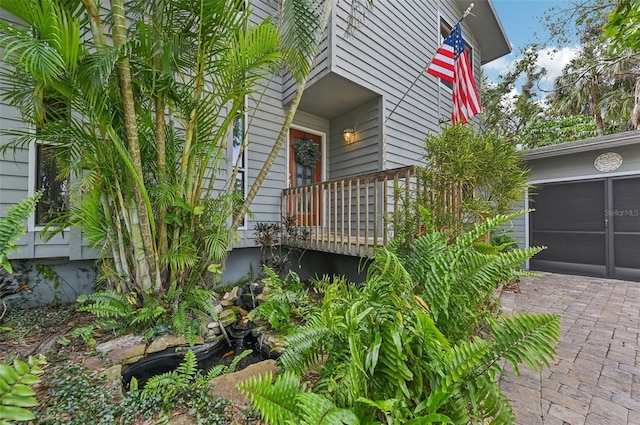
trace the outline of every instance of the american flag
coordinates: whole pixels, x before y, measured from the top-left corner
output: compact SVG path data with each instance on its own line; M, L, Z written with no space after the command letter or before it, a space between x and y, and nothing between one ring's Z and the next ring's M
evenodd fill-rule
M435 55L427 69L427 72L445 81L453 83L453 93L452 98L453 102L452 119L453 123L461 122L466 124L470 118L481 112L482 108L479 95L471 67L460 27L460 23L457 23L440 48L436 51Z

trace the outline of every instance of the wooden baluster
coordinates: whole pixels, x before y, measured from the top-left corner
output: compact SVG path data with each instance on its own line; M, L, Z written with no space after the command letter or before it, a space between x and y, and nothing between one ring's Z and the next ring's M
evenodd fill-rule
M352 204L353 204L352 200L353 198L352 179L349 179L348 184L348 227L347 242L348 246L349 254L351 254L351 248L352 228Z
M377 177L374 181L374 197L373 204L374 208L373 217L373 246L376 247L378 246L378 224L380 208L378 204L379 200L379 188L378 190L379 181Z
M344 180L341 180L340 184L341 186L341 192L340 196L341 202L341 220L340 241L340 253L344 254L344 243L345 221L345 187Z
M369 184L368 180L365 184L365 212L365 233L364 231L365 237L364 242L365 254L368 250L369 244L369 223L370 219L369 214Z
M361 228L360 221L360 212L361 208L360 201L360 194L361 188L360 179L358 178L356 182L356 191L357 189L356 198L356 215L357 213L356 222L356 245L355 243L356 251L356 255L359 255L360 251L360 232Z

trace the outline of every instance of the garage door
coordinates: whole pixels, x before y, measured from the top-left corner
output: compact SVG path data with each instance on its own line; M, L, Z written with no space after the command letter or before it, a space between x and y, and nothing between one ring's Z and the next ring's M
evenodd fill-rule
M540 185L536 189L530 206L536 210L530 214L530 245L546 245L548 249L536 255L530 262L530 268L534 270L547 271L640 281L640 177L612 178L576 182Z

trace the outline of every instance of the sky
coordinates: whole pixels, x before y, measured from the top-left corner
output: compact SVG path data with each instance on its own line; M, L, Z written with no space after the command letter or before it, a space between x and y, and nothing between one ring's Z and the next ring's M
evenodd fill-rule
M547 36L539 19L544 18L545 12L549 9L570 2L563 0L493 0L494 7L501 21L507 37L512 45L512 53L483 66L483 71L491 78L496 81L498 75L506 73L513 62L520 57L520 49L533 42L545 41ZM576 46L566 46L559 49L556 53L552 53L553 48L549 47L540 56L539 65L544 66L548 71L546 81L542 82L541 88L545 90L551 90L554 77L560 75L562 69L575 55L577 50Z

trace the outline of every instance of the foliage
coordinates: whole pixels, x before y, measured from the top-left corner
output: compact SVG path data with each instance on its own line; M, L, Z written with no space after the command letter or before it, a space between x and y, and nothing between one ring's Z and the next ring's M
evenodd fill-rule
M299 246L310 239L310 230L297 225L297 216L292 214L288 214L282 217L282 224L275 222L270 223L264 222L259 222L254 225L255 244L261 248L261 265L269 268L275 271L279 276L283 276L285 271L291 266L292 256L300 252Z
M0 219L0 267L9 273L13 272L12 267L7 257L10 252L17 250L15 241L19 236L25 232L24 223L34 210L42 193L38 192L32 196L23 200L17 204L11 206L6 212L6 216Z
M140 307L135 292L128 295L109 289L78 297L79 310L91 313L97 317L96 328L118 328L122 331L133 330L145 330L152 332L159 327L171 328L176 334L185 335L190 343L194 343L197 335L200 331L199 320L206 316L217 319L217 313L215 309L216 293L204 289L194 288L185 293L174 282L165 294L156 298L145 297ZM74 336L80 336L89 344L92 339L91 335L94 325L90 325L76 329Z
M27 363L18 359L14 360L13 365L7 364L0 364L0 425L6 425L18 421L27 421L35 419L35 415L28 409L38 405L38 401L35 397L36 393L32 387L40 382L40 378L37 375L43 374L42 366L46 364L46 359L42 355L38 357L30 357Z
M515 204L523 198L528 179L528 171L523 165L521 153L511 141L488 134L477 133L471 126L455 125L443 129L441 135L429 134L425 141L425 167L418 167L418 188L408 196L401 197L400 208L392 216L394 232L402 234L405 245L409 244L414 236L426 228L447 229L454 235L458 234L487 217L511 212ZM401 196L403 191L395 191Z
M358 417L348 409L338 408L327 398L309 391L305 386L300 384L300 380L295 374L288 372L278 376L274 380L272 374L269 372L264 375L251 377L238 386L245 396L250 396L254 407L261 412L262 418L269 424L279 424L292 423L304 425L337 425L360 424Z
M640 30L640 2L637 0L624 0L618 1L608 16L608 22L604 25L605 36L613 40L618 46L628 48L635 52L640 51L640 44L638 35Z
M515 142L524 148L529 149L589 138L597 136L598 132L593 118L579 115L556 119L546 119L532 122L523 127L514 137Z
M521 51L521 57L516 61L506 74L500 76L497 82L490 81L488 77L483 74L481 80L481 94L483 102L483 112L481 118L481 127L483 132L497 135L502 137L509 138L519 134L522 128L529 124L539 121L544 111L540 101L543 95L538 83L546 76L547 70L538 66L538 60L540 53L538 46L530 45Z
M461 234L451 242L448 232L440 231L430 232L414 241L409 251L400 250L400 245L394 242L389 246L390 253L397 255L402 263L404 269L415 284L414 291L418 293L430 308L431 316L439 330L452 342L466 340L480 332L487 319L494 315L496 308L493 297L499 282L508 281L520 274L515 268L543 249L538 247L505 251L486 252L478 248L478 238L525 212L521 211L510 215L499 215L474 226L471 231Z
M49 425L82 425L86 424L109 425L116 423L128 424L147 422L160 423L169 419L163 407L172 406L177 409L188 411L191 417L200 424L213 425L220 425L229 423L226 412L227 404L224 400L213 400L209 394L209 387L197 381L183 387L166 400L160 392L150 393L143 397L143 391L130 391L122 397L116 395L121 389L110 388L105 376L91 374L82 366L76 363L63 363L45 377L46 390L43 394L43 406L38 415L38 423Z
M499 251L509 250L518 247L516 239L512 236L510 231L500 230L493 230L490 235L490 241L491 245L499 248Z
M26 121L39 131L6 130L19 148L35 140L49 144L61 166L61 173L78 176L71 184L72 207L49 226L53 233L69 225L78 226L103 256L102 270L112 288L127 294L135 293L139 300L166 292L175 281L186 296L194 286L206 287L212 284L211 266L220 265L226 256L237 226L228 224L242 201L232 189L236 171L227 174L225 187L214 187L219 171L226 170L227 139L234 122L259 108L259 93L275 72L279 72L282 58L296 62L302 79L314 57L297 56L307 38L324 29L315 22L314 2L299 0L287 3L278 26L270 18L258 23L250 22L253 11L234 0L209 2L169 1L113 1L107 9L90 0L81 3L30 0L3 2L1 7L19 18L24 27L0 21L0 46L4 48L5 71L0 76L6 85L5 100L18 108ZM285 26L292 23L295 28L305 27L293 44L287 40ZM52 99L63 108L55 113L46 110ZM291 15L305 13L306 19L301 22ZM241 149L246 149L247 141L244 134Z
M640 116L640 107L633 106L639 73L637 50L632 48L635 40L624 35L634 31L632 23L636 1L579 0L572 2L561 2L546 11L540 21L545 29L544 34L538 34L538 40L522 49L520 59L516 60L511 68L494 83L484 77L482 86L483 108L483 130L518 138L518 142L527 147L534 147L591 137L590 120L596 128L596 134L612 134L633 129ZM546 54L552 58L561 50L572 53L573 57L554 81L546 81L547 70L541 66L541 55ZM563 129L559 135L556 131L558 126ZM569 129L574 123L579 128ZM547 128L550 132L547 138Z
M300 280L298 275L293 272L289 272L282 280L272 268L264 267L268 277L265 280L265 287L263 292L265 296L266 300L261 302L257 307L249 312L249 317L251 320L262 319L267 320L273 329L280 332L285 333L293 329L294 324L302 322L311 315L314 310L314 306L309 297L308 290Z
M133 377L131 384L131 392L133 397L138 397L142 400L151 400L160 401L156 407L167 415L179 402L183 398L187 396L191 392L193 387L200 388L208 388L210 381L219 375L234 372L237 366L242 359L251 354L251 350L247 350L236 356L231 364L227 365L220 365L213 368L203 374L198 368L198 364L194 351L190 350L186 352L183 360L175 370L151 377L147 382L142 390L137 389L137 383Z
M448 246L448 233L436 231L417 238L414 247L408 254L400 255L391 249L383 248L377 252L361 289L340 278L323 282L325 292L321 311L312 317L304 328L287 338L288 345L280 360L287 371L298 374L309 367L320 367L320 378L312 389L314 407L326 406L327 410L348 408L363 423L429 423L438 422L462 424L486 421L495 424L513 423L512 411L507 398L500 390L496 378L502 370L501 359L506 359L519 372L518 365L522 363L536 370L549 363L559 336L559 316L543 314L522 314L500 319L475 310L485 306L487 294L491 294L502 277L512 275L513 264L533 254L533 249L491 254L473 253L472 243L480 236L511 217L503 216L478 225L468 234L460 235ZM295 415L303 403L297 394L306 392L291 375L286 375L269 388L268 377L245 384L243 390L251 396L253 405L264 415L268 423L278 424ZM485 326L476 326L477 317L461 320L441 331L438 326L445 326L445 309L482 317ZM461 286L467 279L479 286L465 297L458 290L450 296L442 287L451 282Z

